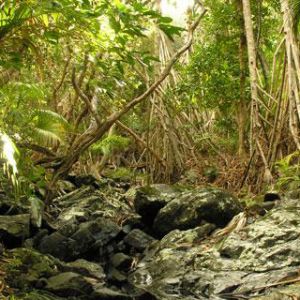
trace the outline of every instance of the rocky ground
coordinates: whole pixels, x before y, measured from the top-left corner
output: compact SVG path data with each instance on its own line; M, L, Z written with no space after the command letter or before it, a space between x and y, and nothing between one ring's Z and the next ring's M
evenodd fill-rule
M238 199L226 192L212 188L191 190L164 185L137 188L131 187L126 183L104 180L100 182L88 177L75 177L62 184L63 195L54 199L50 210L41 221L37 211L24 205L10 206L8 198L2 193L0 201L0 236L2 243L0 250L0 299L25 299L30 300L87 299L161 299L165 300L180 299L188 300L205 299L300 299L300 200L289 197L280 201L271 196L264 205L251 210L243 208Z

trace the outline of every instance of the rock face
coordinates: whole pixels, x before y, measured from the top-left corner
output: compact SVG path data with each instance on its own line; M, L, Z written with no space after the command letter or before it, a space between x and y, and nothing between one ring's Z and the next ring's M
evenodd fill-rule
M144 250L151 244L156 240L151 236L138 229L135 229L130 232L130 233L126 235L124 239L124 243L140 251L142 251Z
M300 296L299 284L288 289L276 284L276 283L297 278L297 274L300 264L300 206L299 201L291 201L275 208L239 232L232 232L226 237L207 240L200 242L196 232L200 229L193 229L185 231L172 231L161 240L145 257L140 263L136 272L131 275L130 279L133 284L148 291L158 299L247 299L284 299L288 292L296 298ZM257 297L263 293L267 294L263 297Z
M155 231L159 236L163 236L172 230L177 229L184 230L193 228L205 222L213 224L219 227L223 227L237 214L243 210L237 199L228 193L220 190L210 188L212 189L202 189L193 191L185 192L179 195L174 199L169 202L160 210L155 219L153 227Z
M241 213L241 207L237 199L226 192L216 189L196 189L192 191L181 191L165 185L156 186L156 191L149 196L149 190L137 189L134 206L143 216L138 215L128 197L127 190L111 184L107 190L102 187L97 189L95 181L92 186L82 187L54 200L52 215L55 217L31 237L29 229L29 213L16 216L0 216L0 232L3 236L14 237L19 243L30 235L21 248L0 252L0 280L15 290L14 300L59 300L63 299L76 300L121 299L154 300L253 299L269 300L280 299L300 299L299 277L300 259L300 204L298 200L276 201L263 216L253 216L249 211ZM147 220L147 209L153 210ZM8 239L3 241L6 248ZM157 234L153 237L153 228Z
M153 225L153 222L160 209L164 207L167 203L174 199L179 194L176 189L169 185L163 184L153 184L153 185L140 188L136 190L134 201L134 205L136 212L142 216L143 223L150 227Z
M47 226L39 230L35 229L35 235L30 237L30 214L11 216L0 216L0 234L8 239L2 239L7 247L9 241L14 238L28 248L17 248L7 254L11 262L4 267L0 264L6 271L6 280L10 286L16 290L15 299L44 299L48 300L65 299L79 300L118 299L138 299L144 292L129 285L127 277L136 256L141 256L145 248L154 241L152 237L136 227L142 227L140 221L141 217L130 206L124 196L127 188L123 188L119 185L96 188L95 181L92 186L83 186L89 182L84 182L82 187L53 200L52 219L47 218Z
M1 216L0 217L0 240L4 242L5 242L6 245L11 246L18 244L19 244L26 239L25 238L29 237L30 218L30 214L21 214L23 215Z

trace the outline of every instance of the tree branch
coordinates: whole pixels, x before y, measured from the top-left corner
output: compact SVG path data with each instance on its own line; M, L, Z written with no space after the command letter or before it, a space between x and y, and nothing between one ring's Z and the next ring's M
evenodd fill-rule
M99 114L94 109L91 102L90 101L86 94L83 93L79 87L76 81L76 77L75 73L76 71L74 66L72 74L72 83L75 90L77 94L85 103L87 107L87 108L91 114L95 119L98 125L102 124L101 123Z
M155 152L152 148L148 147L147 143L142 139L131 129L125 125L121 122L120 121L116 121L116 124L132 136L137 142L141 144L143 148L148 150L157 160L163 167L166 167L166 164L164 160L160 157L158 153Z

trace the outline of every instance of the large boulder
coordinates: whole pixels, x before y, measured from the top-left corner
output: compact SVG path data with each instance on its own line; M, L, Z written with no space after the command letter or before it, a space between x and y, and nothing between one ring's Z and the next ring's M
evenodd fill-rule
M158 299L166 300L179 299L185 300L198 299L260 299L264 300L283 299L291 299L287 296L292 294L295 299L300 297L299 285L283 286L279 282L292 283L299 279L300 257L300 201L290 201L281 204L239 231L234 231L224 236L215 234L209 239L204 240L198 236L199 228L182 231L176 230L169 233L159 242L146 252L146 256L139 263L137 269L130 277L132 284L150 293ZM246 219L246 213L242 216Z
M205 222L214 224L219 227L223 227L237 214L243 210L237 198L226 192L218 189L210 188L205 189L201 189L182 193L177 197L166 204L158 213L154 221L153 227L155 231L159 236L163 236L172 230L177 229L184 230L193 228Z
M172 186L164 184L154 184L149 186L145 186L134 190L135 194L134 201L134 205L136 212L142 216L143 223L150 227L153 225L153 222L160 209L164 207L167 203L174 199L178 195L178 191Z

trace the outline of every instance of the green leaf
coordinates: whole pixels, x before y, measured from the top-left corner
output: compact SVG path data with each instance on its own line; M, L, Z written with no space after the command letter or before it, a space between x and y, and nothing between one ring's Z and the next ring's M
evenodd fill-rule
M114 17L110 17L109 20L110 25L113 30L117 33L120 32L121 28L121 25L119 21Z
M159 24L159 28L173 41L173 36L176 35L180 35L184 29L180 27L175 26L166 24Z

